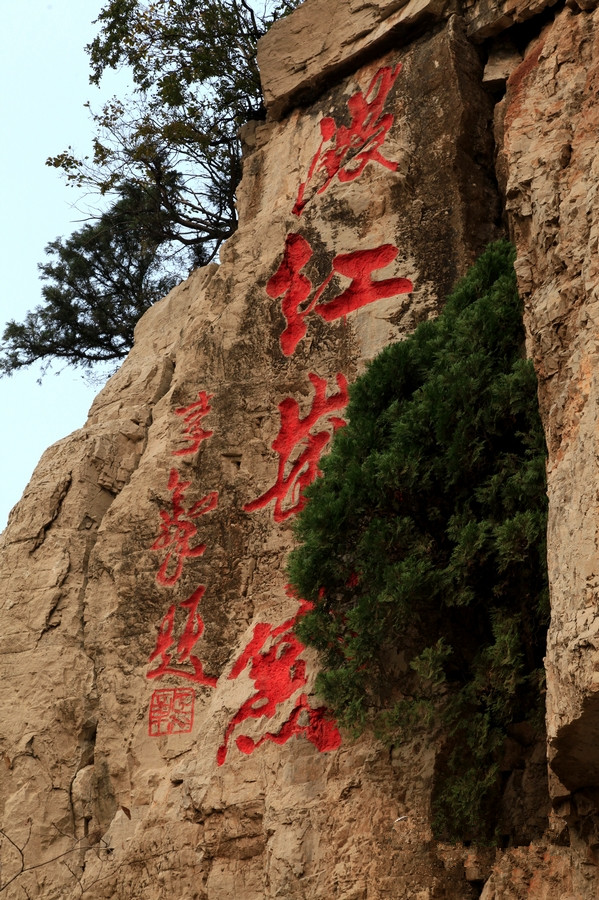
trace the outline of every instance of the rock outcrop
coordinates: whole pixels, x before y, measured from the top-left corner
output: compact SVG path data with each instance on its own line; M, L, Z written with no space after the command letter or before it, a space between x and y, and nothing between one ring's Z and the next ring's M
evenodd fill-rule
M599 49L599 14L590 3L496 2L447 3L443 0L308 0L263 39L259 51L268 121L244 128L245 162L238 198L240 226L216 263L198 271L142 317L130 356L94 402L85 428L47 450L0 540L2 599L0 808L2 812L0 891L8 898L292 898L358 898L586 900L597 896L599 734L596 501L597 166L594 153ZM541 410L549 449L549 561L552 613L547 660L548 753L551 801L521 774L513 805L528 793L538 807L528 823L514 812L520 846L494 852L440 844L431 838L429 803L436 748L412 742L389 750L372 738L342 734L313 691L317 661L291 631L306 605L286 588L283 562L292 543L291 524L335 430L342 426L348 385L379 350L437 312L447 292L488 241L507 229L516 243L529 350L539 374Z
M588 838L591 849L599 849L597 790L599 786L599 655L597 599L598 558L596 506L597 484L597 356L599 187L595 135L599 114L596 99L599 82L599 13L565 9L559 11L529 47L523 62L512 72L497 121L504 136L501 154L506 207L518 252L517 269L519 286L526 305L526 323L530 347L539 377L541 410L548 444L548 484L550 505L548 560L551 589L552 616L547 653L547 717L552 790L557 808L571 824L578 822Z

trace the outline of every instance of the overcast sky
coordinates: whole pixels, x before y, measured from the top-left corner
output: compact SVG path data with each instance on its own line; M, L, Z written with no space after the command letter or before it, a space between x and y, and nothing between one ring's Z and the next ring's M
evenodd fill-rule
M41 302L37 263L43 261L46 243L81 227L84 206L76 189L66 187L58 171L45 166L45 159L72 145L76 151L88 152L93 131L85 103L88 99L96 109L113 92L122 92L126 79L115 75L102 92L88 84L89 66L84 47L97 34L93 22L106 0L5 0L0 17L0 120L3 129L0 144L0 202L2 229L0 244L0 328L9 319L22 320L26 313ZM4 528L10 508L18 501L44 449L82 425L98 387L88 384L79 370L66 369L60 374L47 373L40 386L39 367L0 379L0 411L4 438L0 443L0 531Z

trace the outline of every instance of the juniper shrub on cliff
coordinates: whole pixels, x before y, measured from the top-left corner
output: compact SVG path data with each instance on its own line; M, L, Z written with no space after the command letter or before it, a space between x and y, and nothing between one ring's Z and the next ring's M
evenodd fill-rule
M301 639L320 650L322 667L316 686L344 725L360 729L369 724L392 743L419 732L442 736L444 751L436 776L434 803L437 836L488 841L493 838L499 815L499 763L506 733L511 724L524 720L542 722L543 659L548 612L545 539L546 523L545 447L538 411L536 377L530 361L525 359L522 314L513 267L513 249L506 241L491 245L456 288L438 318L421 324L410 337L383 350L353 387L348 413L349 425L337 433L330 456L322 462L323 476L309 490L309 503L297 519L296 532L300 545L289 558L289 577L301 596L315 603L315 609L297 625Z

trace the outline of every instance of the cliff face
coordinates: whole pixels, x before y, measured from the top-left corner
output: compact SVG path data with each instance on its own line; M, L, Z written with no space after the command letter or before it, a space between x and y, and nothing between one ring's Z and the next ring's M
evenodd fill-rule
M597 183L596 144L599 16L590 3L446 3L441 0L308 0L263 39L259 56L270 120L244 131L247 152L239 195L240 229L222 250L220 264L199 270L142 318L131 355L95 401L85 428L46 451L2 539L1 788L2 824L0 892L11 898L323 898L540 898L596 898L599 701L597 695L596 449ZM431 839L429 810L435 747L411 743L388 750L373 739L342 734L312 692L317 662L291 632L304 606L286 587L283 569L294 517L333 432L342 425L348 385L371 357L438 311L445 293L504 225L515 240L529 349L539 373L541 408L549 449L551 624L547 660L549 794L543 794L543 749L512 785L512 817L521 845L493 853L440 845Z

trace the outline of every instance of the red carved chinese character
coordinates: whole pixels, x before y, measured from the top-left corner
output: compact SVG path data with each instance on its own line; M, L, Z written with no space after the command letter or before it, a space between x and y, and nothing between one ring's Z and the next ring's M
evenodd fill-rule
M381 68L373 78L366 92L358 91L350 97L348 104L351 120L349 127L337 125L334 119L326 117L320 121L321 142L309 169L307 180L301 184L293 211L298 217L306 206L305 189L319 172L324 172L325 180L317 190L317 194L324 193L336 176L342 182L348 182L360 176L369 162L377 162L393 172L397 169L397 163L389 161L379 152L394 121L393 114L381 115L389 93L403 66L399 64L394 68L388 66ZM333 140L333 146L324 151L324 145Z
M364 306L379 300L411 292L414 286L409 279L397 277L376 281L372 279L373 272L390 264L396 257L399 251L394 245L386 244L377 248L366 250L358 250L348 254L337 255L333 260L333 271L352 279L350 285L337 297L329 301L318 303L314 308L314 312L327 321L338 319Z
M167 488L173 493L172 505L173 509L172 515L163 510L159 511L162 522L160 529L160 534L150 549L156 550L169 549L156 576L157 582L168 587L174 585L181 575L185 559L199 557L205 552L206 544L200 544L191 549L190 541L198 532L193 520L216 508L218 501L218 491L211 492L193 504L189 509L185 510L182 503L184 493L191 483L190 481L180 481L177 469L171 469Z
M195 697L193 689L169 688L154 691L151 698L149 712L149 736L154 737L191 732L193 726Z
M313 252L309 243L299 234L291 233L286 237L284 256L278 269L267 282L266 289L267 295L274 299L282 297L282 309L287 325L280 338L281 347L285 355L290 356L306 333L304 319L312 309L318 298L302 308L312 292L312 282L300 272L310 259Z
M212 409L208 402L213 397L203 390L198 393L198 400L188 406L177 408L175 414L182 417L185 424L185 428L183 434L185 440L189 441L191 445L180 450L172 451L172 455L181 456L195 453L198 449L202 441L212 436L213 432L204 429L201 424L202 418L208 414Z
M255 684L255 693L246 700L227 726L223 743L217 752L217 761L220 766L225 762L233 732L241 723L250 719L272 718L280 705L287 701L307 683L305 661L299 658L305 647L291 630L298 619L312 608L312 604L300 599L300 607L297 614L276 628L266 623L260 623L255 626L252 639L234 665L228 679L235 679L249 666L249 676ZM268 732L256 741L245 735L236 737L236 744L243 753L249 754L267 739L281 745L295 735L303 734L321 751L333 750L341 744L341 737L334 722L328 718L326 708L310 709L306 693L301 693L295 700L292 711L277 733Z
M280 745L286 743L292 736L303 734L321 752L327 752L338 748L341 743L341 736L326 707L311 708L306 694L301 694L296 702L291 714L276 733L268 732L255 741L248 736L240 735L236 740L236 745L241 752L249 755L257 748L268 740ZM302 718L307 719L307 723L302 723Z
M201 660L190 652L201 637L204 630L204 623L197 609L206 589L201 584L188 599L179 604L179 608L188 610L186 628L177 643L175 664L173 664L173 653L170 648L175 644L174 632L176 613L176 605L172 604L163 619L159 628L155 648L149 659L150 664L160 657L160 663L148 672L146 677L150 679L171 674L202 685L213 687L217 685L217 678L205 674ZM186 668L179 668L185 664L191 665L193 672Z
M373 280L374 272L387 266L396 258L399 251L394 245L386 244L373 249L358 250L348 254L339 254L333 259L331 272L309 300L313 287L312 282L300 272L312 256L312 247L300 234L292 233L287 236L283 259L278 269L266 284L266 292L272 299L283 298L281 305L287 324L280 338L281 349L286 356L292 355L307 329L304 320L311 311L327 321L333 321L376 301L411 292L414 284L408 279L397 277L380 280ZM339 296L325 302L321 300L322 294L336 273L352 280Z
M271 447L279 456L277 480L273 486L258 498L244 506L244 511L251 512L264 507L271 501L275 501L274 518L276 522L281 522L300 511L305 505L304 490L320 474L319 461L323 451L331 437L331 431L323 429L312 434L312 430L322 417L327 417L323 425L332 427L333 432L347 423L342 418L331 415L334 411L343 409L348 401L347 380L341 373L336 376L338 392L326 398L326 380L313 373L309 373L309 378L316 391L310 411L303 419L300 415L299 404L292 398L287 398L279 404L280 420L280 430ZM299 447L299 453L292 462L291 457ZM288 505L283 507L285 500Z

